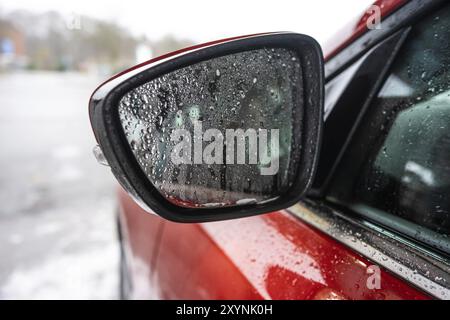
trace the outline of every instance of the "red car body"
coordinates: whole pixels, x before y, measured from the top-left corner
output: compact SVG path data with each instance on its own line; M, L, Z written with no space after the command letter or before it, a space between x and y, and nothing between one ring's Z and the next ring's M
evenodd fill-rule
M316 226L327 221L317 221L316 225L305 222L301 217L309 214L310 209L301 204L289 209L268 214L235 220L198 224L181 224L170 222L142 210L123 190L119 189L119 218L125 262L125 269L131 289L130 297L142 299L152 298L165 299L427 299L431 297L410 282L394 274L382 267L380 271L381 288L369 289L367 284L373 274L369 268L373 263L370 258L362 255L346 243L321 231ZM325 57L329 60L366 32L366 14L359 21L353 22L336 37L334 43L324 49ZM403 0L377 1L383 17L387 16L408 2Z
M429 297L386 271L381 270L382 287L378 290L369 290L366 285L369 275L367 269L372 263L330 237L294 217L287 211L281 211L259 216L229 221L200 224L180 224L167 221L155 215L149 215L130 199L124 191L120 190L119 195L121 206L121 220L126 231L126 242L130 252L130 270L133 290L132 297L139 299L338 299L425 299Z

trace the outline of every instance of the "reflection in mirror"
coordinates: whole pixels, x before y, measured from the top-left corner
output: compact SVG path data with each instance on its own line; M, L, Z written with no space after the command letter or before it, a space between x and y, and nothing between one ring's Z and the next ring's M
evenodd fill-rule
M119 102L119 115L124 132L136 159L150 181L165 198L178 205L189 207L206 207L233 206L270 201L282 195L292 184L300 157L300 126L302 114L302 88L301 65L295 52L287 49L275 48L248 51L215 58L182 68L150 81L128 92Z

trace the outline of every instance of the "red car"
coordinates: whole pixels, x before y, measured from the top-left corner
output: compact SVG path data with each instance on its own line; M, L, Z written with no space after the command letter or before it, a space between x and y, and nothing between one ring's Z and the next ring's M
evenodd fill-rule
M90 117L99 146L96 157L108 163L120 183L118 223L121 249L121 298L146 299L450 299L450 6L446 1L386 0L377 2L359 20L348 25L322 53L316 42L309 37L290 33L261 34L222 40L181 50L150 61L118 75L98 88L91 98ZM203 135L203 144L196 145L195 131L199 123L212 128L259 128L257 141L262 145L262 128L268 128L271 137L280 136L279 145L255 150L261 152L270 150L270 159L261 164L218 163L230 155L229 144L215 144L214 162L206 157L207 130ZM168 138L164 132L194 132L193 153L179 153L178 165L170 164ZM275 175L258 175L276 159ZM211 131L217 142L229 138L218 131ZM243 157L252 155L250 144ZM191 143L190 136L177 141Z

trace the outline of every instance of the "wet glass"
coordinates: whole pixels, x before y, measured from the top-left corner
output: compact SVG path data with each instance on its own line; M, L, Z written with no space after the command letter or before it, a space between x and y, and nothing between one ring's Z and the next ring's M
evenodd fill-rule
M287 49L275 48L253 50L219 57L192 65L161 76L132 90L123 96L118 105L121 124L132 151L143 172L162 195L177 205L189 207L209 207L232 206L264 202L275 199L291 187L300 156L301 122L303 101L301 64L295 52Z
M450 252L450 203L449 199L450 187L450 7L447 7L414 27L395 63L377 98L365 117L366 121L362 125L348 151L334 181L330 198L354 207L359 212L379 220L386 213L393 216L385 218L415 238L436 246L443 251Z

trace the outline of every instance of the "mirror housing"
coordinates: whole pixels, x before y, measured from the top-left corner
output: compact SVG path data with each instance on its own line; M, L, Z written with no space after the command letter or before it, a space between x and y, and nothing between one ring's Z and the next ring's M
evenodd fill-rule
M169 220L180 222L202 222L237 218L279 210L295 204L311 186L316 168L323 121L324 78L322 52L317 42L308 36L291 33L273 33L232 38L183 49L149 61L121 73L99 86L92 95L89 104L90 119L99 147L98 152L104 156L114 175L122 186L140 206ZM174 130L181 125L184 132L191 130L202 121L205 129L218 127L224 132L231 128L247 130L256 126L257 140L261 146L261 132L268 124L271 138L276 137L272 129L281 130L281 145L252 149L250 139L244 140L243 162L227 162L230 154L225 142L223 149L222 163L214 162L201 163L193 161L185 163L174 161L172 151L184 138L170 142ZM261 150L278 162L280 167L271 178L259 176L263 168ZM249 162L252 154L259 152L256 163ZM210 172L217 183L205 176L201 172ZM236 103L241 113L231 113L237 109ZM250 184L243 186L245 180Z

